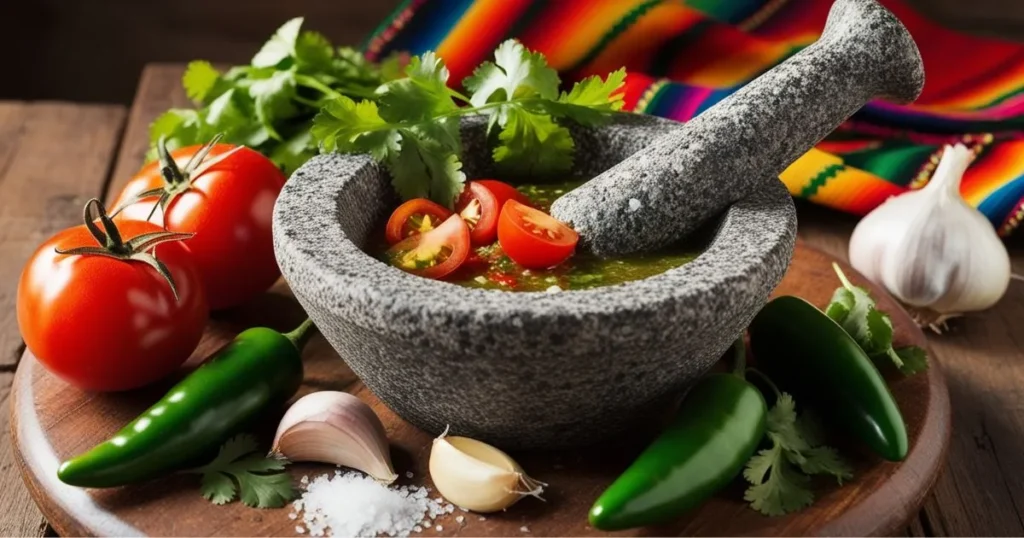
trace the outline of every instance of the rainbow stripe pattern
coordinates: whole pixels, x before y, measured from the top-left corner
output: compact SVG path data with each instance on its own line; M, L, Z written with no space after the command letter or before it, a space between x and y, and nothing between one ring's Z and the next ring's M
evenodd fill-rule
M625 65L628 73L625 91L626 109L686 122L818 38L832 1L824 0L405 0L365 43L367 57L378 60L396 50L417 54L434 49L446 61L456 86L505 39L515 36L529 48L542 52L568 83L592 74L603 74ZM975 158L962 183L963 198L983 212L1003 236L1010 234L1024 217L1024 46L1010 42L964 34L935 25L900 0L879 0L906 24L919 46L926 71L926 87L917 102L905 106L879 101L870 103L817 146L791 165L780 177L793 195L854 214L865 214L887 198L928 183L944 144L960 142L973 149Z

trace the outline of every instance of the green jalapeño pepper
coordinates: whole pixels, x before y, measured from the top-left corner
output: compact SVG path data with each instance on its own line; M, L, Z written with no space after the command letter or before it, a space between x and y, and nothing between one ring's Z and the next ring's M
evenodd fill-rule
M765 433L767 410L765 401L759 390L735 373L712 374L698 382L687 394L671 424L646 448L629 468L599 497L590 510L589 521L597 529L609 531L667 522L698 506L732 481L754 453ZM741 339L737 345L737 356L744 352ZM737 371L743 372L742 360L738 360Z
M758 314L750 327L751 347L760 367L782 388L799 396L833 424L856 437L885 459L892 461L904 460L908 451L908 438L905 424L898 407L878 370L852 337L839 325L811 304L797 297L783 296L768 303Z
M285 334L266 328L254 328L244 331L192 373L168 391L164 397L111 438L88 451L64 462L58 470L58 478L66 484L84 487L113 487L152 479L200 462L196 459L212 454L228 438L272 406L282 404L297 392L304 376L300 349L311 334L312 323L308 320L293 332Z

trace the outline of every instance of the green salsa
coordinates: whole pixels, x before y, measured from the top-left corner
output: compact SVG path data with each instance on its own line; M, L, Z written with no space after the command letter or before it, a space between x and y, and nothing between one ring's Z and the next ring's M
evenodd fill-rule
M504 254L498 244L475 248L466 262L444 280L467 287L513 291L541 291L580 290L613 285L651 277L691 261L699 255L705 245L703 239L696 237L670 246L655 253L638 254L613 258L602 258L585 251L578 251L566 261L550 269L532 270L521 267ZM554 200L583 183L581 180L560 183L518 186L517 189L529 198L534 207L548 213ZM371 246L371 254L387 262L385 252L389 247L382 237L377 237Z

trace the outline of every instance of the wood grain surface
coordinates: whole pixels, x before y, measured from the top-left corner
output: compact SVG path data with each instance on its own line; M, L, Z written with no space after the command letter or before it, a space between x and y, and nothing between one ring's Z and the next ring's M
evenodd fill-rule
M230 536L294 535L296 522L288 518L290 508L260 511L240 505L214 506L200 497L196 476L180 476L124 488L88 490L62 485L55 477L58 462L105 440L161 396L170 384L125 394L92 394L79 391L48 373L28 353L18 370L13 389L14 441L29 488L52 525L62 534ZM855 478L841 487L827 481L816 483L819 497L815 505L787 517L767 518L749 509L743 501L740 482L673 524L616 534L627 536L670 535L888 535L902 528L916 512L940 470L949 434L949 400L939 366L920 376L905 377L889 367L888 381L907 422L912 448L907 460L898 464L885 462L841 438L833 440L854 464ZM423 535L457 535L506 536L522 534L521 527L538 536L576 536L596 533L585 521L591 501L621 472L651 438L651 431L639 431L606 444L574 451L514 454L528 472L549 485L544 503L528 499L501 514L489 515L484 522L470 513L461 524L455 521L458 512L436 520L443 530L429 529ZM368 401L386 425L401 483L432 487L426 471L432 436L404 422L368 392L320 336L304 355L306 381L299 394L320 390L347 390ZM270 294L215 321L191 361L194 366L248 325L267 325L284 331L297 325L305 317L282 281ZM787 275L775 293L799 295L824 308L837 284L829 255L800 245ZM926 346L925 337L891 299L875 288L881 309L892 312L898 343ZM333 472L333 466L305 464L293 469L294 478ZM268 414L269 437L280 412ZM410 471L414 479L403 478Z
M118 147L126 113L124 107L111 105L83 106L64 103L26 103L0 102L0 399L6 403L13 373L24 348L18 332L15 310L17 282L23 263L40 243L59 229L80 221L82 208L87 199L102 195L107 181L110 165ZM17 486L17 468L11 444L0 441L0 473L5 487L0 488L0 506L4 507L0 521L0 536L37 536L46 533L45 522L25 490ZM8 413L0 415L0 427L7 431Z
M920 514L901 534L916 536L1024 536L1024 472L1020 459L1024 454L1024 350L1018 328L1024 306L1024 284L1014 281L1004 299L992 309L957 322L943 335L928 334L933 359L944 366L949 383L953 414L953 434L946 468ZM146 127L158 111L185 101L178 88L183 66L158 65L145 68L125 134L114 178L123 183L144 152ZM18 486L18 469L10 457L9 438L0 438L0 478L7 487L0 490L0 500L5 508L0 515L0 535L35 536L45 532L39 514L26 491ZM0 104L0 214L21 210L25 204L7 192L6 182L19 181L32 170L20 167L19 178L5 171L10 167L10 155L24 151L41 151L23 143L24 117L18 109L50 105L11 102ZM845 260L848 238L857 218L798 202L799 235L805 242ZM46 138L32 137L32 144L77 144L80 134L62 126ZM1024 274L1024 236L1009 239L1008 244L1015 273ZM19 271L28 253L23 251L20 261L4 250L0 265ZM89 179L80 173L60 176L68 190ZM10 280L0 280L0 289L15 290L15 283ZM0 376L0 387L6 388L13 375ZM71 222L79 210L72 208L67 217ZM13 312L11 304L5 303L7 312Z

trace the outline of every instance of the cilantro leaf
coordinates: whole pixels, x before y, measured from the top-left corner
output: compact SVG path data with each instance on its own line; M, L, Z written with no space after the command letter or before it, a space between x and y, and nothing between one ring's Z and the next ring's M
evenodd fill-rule
M746 491L744 497L756 511L769 516L778 516L798 510L812 504L814 497L810 485L810 475L827 474L835 477L840 482L852 478L852 471L834 449L820 444L820 437L812 426L813 422L797 416L795 400L788 393L782 393L778 397L774 406L769 410L766 423L766 434L772 444L771 448L762 449L748 461L743 473L744 477L751 485Z
M543 106L545 110L554 115L567 117L582 125L589 126L598 126L607 122L610 117L607 113L620 110L623 105L623 96L620 91L624 83L626 74L625 67L611 73L603 80L598 76L590 76L576 83L570 92L562 92L557 101L546 101Z
M354 153L363 152L370 153L376 160L381 161L396 156L401 149L401 136L393 127L380 116L376 102L364 100L358 103L344 96L340 96L328 102L315 118L310 132L319 143L321 150L327 152L336 151Z
M905 375L910 375L924 371L928 369L927 355L924 349L917 346L907 346L894 350L901 361L897 365Z
M296 45L304 19L301 16L290 20L283 24L263 46L259 52L252 59L250 64L254 67L276 67L296 53Z
M301 70L314 72L330 70L334 56L334 50L329 40L320 33L312 31L303 31L296 39L294 47L294 57Z
M293 102L297 92L296 82L293 71L276 71L270 77L253 81L249 87L249 95L254 99L256 116L270 136L278 140L283 139L274 127L275 123L281 120L290 118L296 115L298 111Z
M409 131L403 131L401 152L397 156L393 156L388 160L392 173L392 183L398 193L405 199L427 197L447 207L452 207L456 197L461 193L466 177L461 170L462 164L454 153L446 151L431 141L418 138L415 134ZM427 183L423 182L422 178L427 178Z
M825 311L826 315L841 325L845 330L869 356L876 360L887 356L906 376L927 369L927 360L925 352L919 348L904 348L903 355L893 349L893 327L889 315L876 308L876 304L866 289L852 285L838 265L834 263L833 267L842 284L833 294L832 300ZM904 360L904 355L912 364L908 365Z
M224 504L230 502L238 495L243 503L253 508L273 508L282 506L295 497L295 491L289 475L283 471L287 461L275 458L268 458L257 452L258 448L256 440L250 435L242 435L231 438L222 445L216 458L208 464L191 472L201 473L202 495L215 504Z
M494 149L493 156L496 163L506 172L519 175L542 175L548 173L567 171L572 167L574 143L568 129L555 123L549 116L535 114L519 108L513 108L508 111L507 121L499 136L501 144Z
M492 101L509 101L515 98L537 96L550 100L556 99L558 94L559 78L557 72L548 66L543 54L528 50L517 40L509 39L499 45L495 52L495 61L482 63L463 84L472 94L471 102L476 108Z
M458 108L452 100L447 85L449 72L443 61L432 52L428 52L420 57L413 57L406 69L406 78L393 81L382 86L378 89L381 118L393 123L412 124L423 137L433 139L447 152L458 154L461 150L461 143L458 118L452 113L458 113Z
M188 98L195 102L202 103L210 96L214 89L221 81L221 75L209 62L198 60L189 63L182 78L182 84Z

